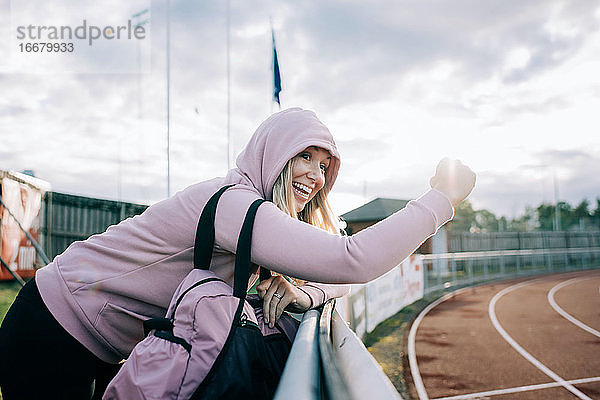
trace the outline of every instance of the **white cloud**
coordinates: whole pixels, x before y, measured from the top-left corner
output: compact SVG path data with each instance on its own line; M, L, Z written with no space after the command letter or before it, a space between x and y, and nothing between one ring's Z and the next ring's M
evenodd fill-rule
M231 133L236 154L271 109L271 38L269 16L273 17L284 90L281 95L284 107L298 105L315 110L335 136L343 156L341 175L332 194L336 210L343 212L374 196L413 198L423 192L439 158L448 155L462 159L481 174L472 198L473 204L506 215L518 214L526 205L552 198L550 171L557 170L561 195L576 202L578 197L600 195L600 188L589 168L599 157L597 133L600 104L600 42L598 1L464 1L412 0L400 2L231 2ZM152 203L166 196L166 131L165 10L162 2L151 6L151 68L145 74L0 74L0 133L2 143L12 150L0 152L1 169L33 169L58 191ZM171 184L174 191L200 180L226 173L226 53L225 4L217 1L172 2L171 18ZM108 10L96 2L93 18L108 19L117 11L127 16L131 7ZM73 17L60 1L46 2L51 16ZM567 157L580 150L586 157Z
M505 63L504 68L509 71L515 69L521 69L527 66L531 59L531 52L526 48L522 47L518 47L510 51L506 59Z

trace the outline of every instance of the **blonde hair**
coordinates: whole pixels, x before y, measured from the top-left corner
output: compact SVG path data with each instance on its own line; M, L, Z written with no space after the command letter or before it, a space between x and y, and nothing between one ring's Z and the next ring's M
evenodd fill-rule
M314 196L305 206L302 211L296 213L293 201L294 195L292 187L292 172L295 162L297 162L297 157L292 157L286 164L277 179L273 187L273 203L281 210L292 217L331 233L339 235L338 220L333 211L329 203L328 198L329 189L326 185L320 190ZM297 285L301 285L307 282L290 277L286 277Z

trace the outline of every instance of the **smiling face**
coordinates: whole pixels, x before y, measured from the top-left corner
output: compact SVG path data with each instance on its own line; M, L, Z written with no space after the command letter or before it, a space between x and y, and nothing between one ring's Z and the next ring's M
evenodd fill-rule
M296 156L295 155L292 170L292 188L294 195L294 206L296 213L302 211L307 203L315 196L318 191L322 189L325 183L325 178L326 172L330 165L331 159L331 154L327 151L318 147L310 146Z

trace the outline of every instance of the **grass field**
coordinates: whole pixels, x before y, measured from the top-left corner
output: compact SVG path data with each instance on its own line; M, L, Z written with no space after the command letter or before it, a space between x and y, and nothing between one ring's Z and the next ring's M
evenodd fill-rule
M2 281L0 284L0 323L2 322L7 312L21 287L17 282L11 281Z
M2 281L0 284L0 325L3 320L7 312L21 287L17 282L9 281ZM0 391L0 400L2 400L2 395Z

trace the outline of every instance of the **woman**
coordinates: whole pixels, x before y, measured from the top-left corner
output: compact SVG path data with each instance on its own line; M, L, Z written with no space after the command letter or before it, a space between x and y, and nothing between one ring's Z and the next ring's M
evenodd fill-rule
M338 233L337 220L327 200L329 188L325 187L325 175L330 166L332 157L328 151L315 146L310 146L287 162L275 183L273 187L273 203L292 218L299 219L312 225L334 234ZM293 283L299 286L298 289L281 275L276 276L260 283L257 287L257 291L260 297L264 299L263 306L265 321L272 328L288 305L292 304L292 311L303 312L313 307L313 299L304 291L309 287L320 287L313 284L307 285L306 281L290 278ZM324 288L330 292L329 296L324 292L324 297L339 297L345 293L341 287L339 292L333 288Z
M105 372L128 355L143 335L141 320L163 316L174 290L191 269L196 225L200 214L209 197L225 184L237 184L224 193L218 205L215 222L215 244L211 270L224 281L232 283L237 238L248 206L258 198L272 200L259 208L254 225L252 243L252 261L280 274L262 282L257 289L263 300L265 317L272 326L286 306L303 311L347 292L347 287L334 284L362 283L376 278L395 266L453 216L453 206L466 197L474 185L474 173L458 162L442 161L431 181L432 189L400 211L377 224L350 237L337 235L336 221L327 202L327 196L336 179L340 163L339 155L331 134L312 112L294 108L273 115L260 125L237 160L237 166L225 176L196 184L168 199L151 206L142 214L111 227L104 233L73 244L50 264L39 271L17 297L0 330L0 352L3 356L0 374L1 389L5 398L90 398L95 378L100 394L112 374ZM26 384L23 371L30 371L32 364L38 372L35 384ZM280 275L319 283L301 282L296 288Z

